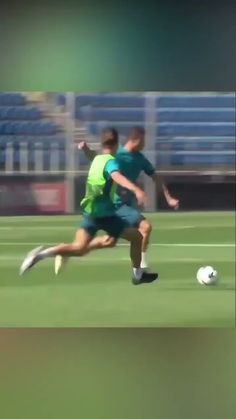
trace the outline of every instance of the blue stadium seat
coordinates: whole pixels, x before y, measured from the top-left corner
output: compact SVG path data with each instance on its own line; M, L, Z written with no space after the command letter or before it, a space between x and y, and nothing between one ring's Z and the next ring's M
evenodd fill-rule
M92 135L96 135L96 136L100 135L100 134L102 130L103 129L110 125L107 121L101 121L97 123L95 122L90 123L90 122L85 123L85 125L88 130ZM126 136L131 128L134 124L131 122L121 122L123 123L118 123L114 126L119 130L120 135L122 135Z
M198 109L174 108L165 110L161 109L156 111L156 121L163 122L235 122L235 108L213 109ZM82 106L77 112L76 115L78 119L89 122L96 121L104 121L115 124L116 122L123 121L133 122L137 124L145 123L145 112L144 108L99 108Z
M103 95L81 95L76 97L76 107L79 107L88 105L98 107L137 107L139 108L145 106L145 97L141 95L122 95L108 94Z
M86 121L104 121L111 122L122 121L129 121L137 123L144 123L145 113L144 108L99 108L82 106L77 113L77 118Z
M25 98L22 94L8 93L0 93L0 163L4 165L5 159L5 152L8 145L13 146L13 153L14 163L17 167L19 163L20 155L20 150L23 144L26 144L29 158L29 164L34 166L36 157L35 150L38 147L43 148L44 165L50 161L50 156L53 144L57 144L60 154L60 159L63 164L65 164L65 145L66 139L60 132L60 127L52 122L44 121L43 118L42 111L36 106L29 106Z
M184 123L160 123L157 129L159 136L177 136L181 135L186 136L235 136L235 123L192 123L188 124Z
M199 108L195 109L187 108L189 109L183 108L169 108L166 110L162 110L164 109L157 110L157 121L162 122L235 122L236 117L234 108L220 108L216 109L208 108L203 109Z
M161 162L165 155L173 165L205 166L218 165L232 165L235 161L235 153L228 153L235 150L235 94L191 94L163 95L157 94L155 99L156 107L154 118L156 137L157 162ZM10 143L14 146L14 154L15 164L19 163L19 149L22 143L27 143L30 159L30 164L34 164L35 158L35 150L39 145L43 149L44 163L45 168L49 167L51 151L54 144L59 147L61 168L65 166L66 155L65 150L66 140L59 128L52 122L45 122L40 109L35 106L28 106L24 96L17 93L0 93L0 162L4 162L6 145ZM76 96L76 116L85 126L91 134L98 136L103 128L112 125L117 127L122 137L127 136L129 129L134 125L145 124L145 110L146 97L141 94L124 94L85 94ZM76 157L81 167L88 167L88 161L82 153L76 153ZM59 94L54 98L57 105L65 105L65 94Z
M186 165L191 166L195 165L197 166L201 165L206 166L216 165L219 166L225 165L225 166L229 165L233 166L235 163L235 154L210 154L212 153L200 155L200 154L195 153L193 154L178 154L172 155L171 161L171 165L172 164L176 166L182 166Z
M235 108L235 94L228 94L222 95L224 94L214 95L191 95L188 94L184 95L161 95L156 97L156 103L159 108L168 107L166 108L172 107L176 108L179 107L183 108L189 107L198 108L202 107L211 108L217 108L230 107Z
M26 143L29 145L33 144L37 141L38 142L43 142L50 145L50 144L55 143L61 148L64 148L66 140L64 136L60 136L60 135L55 134L53 135L40 135L36 137L37 136L27 135L0 135L0 144L4 145L4 146L9 143L16 144Z
M170 138L174 136L235 136L235 123L192 123L188 124L184 123L160 123L156 125L156 129L157 135L161 136L165 136ZM100 135L102 129L109 125L107 122L100 122L98 123L94 122L84 123L89 132L93 135ZM121 135L127 135L131 127L133 126L133 122L123 122L116 125Z
M145 102L145 97L142 95L134 95L112 94L107 94L103 95L95 94L96 95L90 94L85 95L78 95L76 98L76 106L77 110L82 106L86 106L88 105L98 107L137 107L139 108L144 106ZM60 106L64 106L66 104L66 100L65 95L61 94L55 95L55 101L56 105Z
M175 140L176 139L168 140L163 140L157 139L156 146L156 150L162 150L160 151L171 150L175 151L188 150L210 150L235 151L235 139L230 139L228 140L219 138L219 141L215 138L203 138L205 139L197 138L190 139L187 137L184 138Z
M26 104L26 100L24 96L22 94L16 93L0 93L0 106L22 106Z
M42 134L49 135L55 134L58 132L59 128L58 126L51 122L33 122L29 121L31 122L0 122L0 134L13 135L34 135L32 134L38 135Z
M236 115L235 94L184 94L170 95L156 94L156 132L157 138L156 149L160 151L167 151L174 158L174 163L185 164L209 164L212 160L213 164L232 164L234 156L223 153L235 150L235 121ZM81 95L76 98L76 117L82 121L92 135L98 136L103 128L110 125L117 127L122 137L127 136L129 130L133 125L145 123L145 96L133 95L105 94L107 95ZM194 154L196 150L209 151L209 154ZM176 154L176 152L190 150L190 154ZM223 151L217 155L213 153L211 158L211 151Z

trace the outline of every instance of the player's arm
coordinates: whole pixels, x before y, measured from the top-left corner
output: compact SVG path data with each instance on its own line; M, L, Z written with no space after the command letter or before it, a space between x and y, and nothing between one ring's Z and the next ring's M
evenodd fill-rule
M144 167L143 169L146 174L152 178L152 179L155 183L156 184L158 193L162 192L164 196L168 205L172 208L177 209L179 208L179 200L172 196L170 193L161 176L156 174L155 169L149 160L145 158L144 163Z
M174 209L178 209L179 207L179 200L172 196L169 191L167 187L161 177L156 173L155 173L151 176L153 180L156 183L158 192L162 192L165 198L167 203L170 207Z
M83 151L86 157L91 161L95 158L97 154L95 150L90 149L86 142L84 141L83 141L78 144L78 149Z
M120 186L127 189L135 194L137 201L139 205L145 205L147 201L147 197L144 191L141 190L141 189L131 182L118 171L114 171L111 173L111 177L115 183L116 183Z

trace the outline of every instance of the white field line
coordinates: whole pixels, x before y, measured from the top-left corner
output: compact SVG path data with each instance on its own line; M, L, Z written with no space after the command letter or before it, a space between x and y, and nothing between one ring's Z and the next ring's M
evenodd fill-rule
M75 231L76 229L76 223L75 225L61 226L62 225L54 226L46 226L48 225L42 226L21 226L23 225L15 226L17 225L11 226L0 226L0 230L4 231L29 230L57 230L55 231L64 230L71 230ZM155 230L180 230L185 229L206 228L235 228L231 225L225 224L218 224L202 225L204 224L196 225L163 225L156 223L152 223L154 224L153 226ZM78 222L78 226L79 228L79 224Z
M152 243L151 246L170 247L235 247L236 243ZM41 244L38 242L0 242L0 246L25 246L23 245L30 246L37 246ZM120 243L116 246L121 247L125 247L129 246L129 243ZM57 243L53 242L51 243L47 243L44 245L57 245L55 244Z
M36 223L41 222L48 222L50 219L50 222L57 222L61 221L66 222L72 221L81 218L81 214L76 214L72 215L62 215L56 216L58 215L32 216L28 215L16 216L0 216L0 222L8 220L10 222L18 222L22 223L22 221L31 221ZM176 215L181 216L199 216L203 215L205 217L210 217L215 216L219 217L228 215L232 215L236 212L234 210L230 211L224 211L177 211L165 213L166 212L144 212L143 214L148 217L153 218L151 217L158 218L168 218Z
M98 257L93 257L87 256L89 257L84 257L76 259L74 257L71 261L74 263L95 262L110 263L126 261L130 261L130 257L122 257L118 259L113 257L112 259L110 256L108 260L108 258ZM163 259L159 262L186 262L190 261L193 262L198 262L202 261L202 258L193 258L189 257L191 258L171 258ZM22 261L22 256L20 255L16 256L7 254L3 255L0 255L0 262L9 261ZM43 264L53 262L53 258L49 258L45 260L44 259ZM150 258L150 260L155 260L152 258Z
M164 221L166 222L172 220L177 216L179 218L184 217L184 219L194 217L203 216L205 220L206 218L219 217L217 218L226 217L232 217L234 220L235 211L208 212L207 211L199 212L191 212L172 211L174 212L162 213L164 212L150 213L143 213L145 217L149 219L154 222L160 222ZM75 223L81 220L83 218L79 213L78 215L68 216L39 216L41 217L33 216L0 216L0 224L7 222L13 224L21 224L25 222L30 222L37 225L40 223L44 224L53 223Z
M42 226L21 226L23 225L15 226L0 226L0 230L8 230L23 229L42 230L42 229L49 230L64 230L71 229L75 230L76 226L76 224L70 225L72 224L65 226L67 225L49 226L48 225ZM170 226L172 225L165 226L161 225L157 228L160 229L180 229L195 228L200 226L194 225L177 225ZM211 227L219 227L220 225L218 224L213 226Z

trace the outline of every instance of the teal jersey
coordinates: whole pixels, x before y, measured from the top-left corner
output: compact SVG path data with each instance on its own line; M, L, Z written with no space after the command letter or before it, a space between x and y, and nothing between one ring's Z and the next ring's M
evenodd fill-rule
M104 168L104 176L107 181L109 181L111 178L111 174L115 171L120 171L120 168L117 159L113 159L115 160L109 160L106 164Z
M120 171L124 176L132 182L136 184L138 179L139 175L143 172L149 176L151 176L155 173L155 169L148 159L140 152L131 152L127 151L123 146L117 150L116 159L119 165ZM115 195L115 205L120 205L123 203L130 205L136 205L136 201L133 193L123 188L118 187L117 192Z

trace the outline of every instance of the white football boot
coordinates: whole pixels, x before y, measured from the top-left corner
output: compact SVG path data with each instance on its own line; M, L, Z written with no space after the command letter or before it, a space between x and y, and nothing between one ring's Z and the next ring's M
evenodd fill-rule
M20 268L20 275L22 275L31 268L41 259L37 257L43 248L43 246L39 246L28 253L22 264Z
M68 259L67 257L64 257L60 255L56 255L54 265L55 275L58 275L60 273Z

